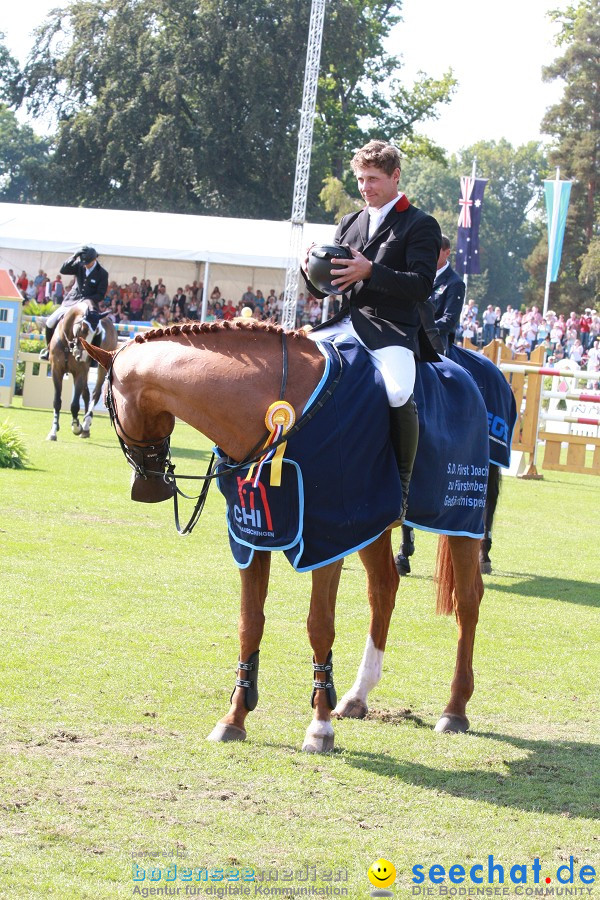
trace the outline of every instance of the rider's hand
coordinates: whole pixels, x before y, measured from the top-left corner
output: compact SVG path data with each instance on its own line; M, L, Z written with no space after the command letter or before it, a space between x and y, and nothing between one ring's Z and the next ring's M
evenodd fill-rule
M331 284L341 293L345 291L350 287L357 282L366 280L371 277L373 265L363 254L352 248L350 248L353 257L351 260L340 258L336 258L332 259L332 274L335 273L335 277L332 277Z
M314 241L306 248L305 255L303 262L301 263L301 267L305 274L308 275L308 264L310 251L315 245Z

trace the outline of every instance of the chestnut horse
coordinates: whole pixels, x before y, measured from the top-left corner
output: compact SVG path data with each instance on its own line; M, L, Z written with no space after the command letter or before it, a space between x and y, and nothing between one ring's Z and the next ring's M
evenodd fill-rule
M113 409L115 429L130 459L139 461L133 478L132 495L142 472L145 476L145 499L163 499L169 494L164 477L150 474L154 470L164 471L168 456L168 438L178 417L211 439L234 461L244 460L264 439L265 411L280 392L282 365L282 328L242 319L211 324L174 326L142 334L115 354L84 344L86 351L109 371L107 405ZM399 581L394 562L389 529L358 553L367 573L371 620L365 649L354 686L336 703L331 667L336 600L342 567L342 559L313 570L307 629L314 656L313 718L306 732L303 749L311 753L331 750L335 741L331 717L365 717L368 694L381 678L384 651ZM458 626L458 645L456 665L448 703L435 729L440 732L467 731L466 705L474 690L472 655L483 585L479 570L479 539L441 536L439 540L437 570L438 612L455 613ZM269 583L270 551L256 552L249 566L241 569L241 612L238 629L240 646L237 679L227 714L218 722L208 738L214 741L244 740L246 716L257 704L258 655L265 621L264 608ZM317 346L301 332L288 332L287 337L289 367L285 399L301 411L320 380L325 361ZM155 483L156 497L147 496Z
M105 368L99 364L96 382L91 399L88 384L88 376L91 360L78 343L77 338L91 339L100 319L108 315L95 312L92 302L88 300L82 300L78 303L69 307L57 325L49 347L49 356L54 387L54 412L52 428L46 440L56 441L60 426L59 419L62 402L62 387L65 374L71 373L74 383L71 410L72 421L71 426L73 433L89 439L94 407L99 400L106 373ZM103 326L102 348L107 351L114 351L117 347L117 336L113 322L109 319L105 319ZM82 426L79 421L80 402L83 398L84 417Z

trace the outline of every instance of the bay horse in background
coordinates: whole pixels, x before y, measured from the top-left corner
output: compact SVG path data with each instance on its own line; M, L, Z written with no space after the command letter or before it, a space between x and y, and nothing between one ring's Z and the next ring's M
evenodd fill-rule
M53 421L47 440L56 441L60 426L59 419L62 402L63 379L68 372L72 375L74 384L71 406L72 432L84 438L89 438L94 408L99 399L106 374L105 368L99 363L96 382L91 399L88 384L88 375L91 363L91 359L78 342L78 337L91 341L98 328L102 330L101 347L108 352L116 350L118 341L116 330L112 321L106 317L108 313L99 314L90 300L82 300L78 303L69 307L57 325L49 346L49 357L54 388ZM80 405L83 399L83 424L79 422Z
M123 449L133 467L132 497L142 481L146 500L165 499L174 492L165 475L170 463L169 438L178 417L216 443L231 460L244 461L265 439L265 412L281 390L282 346L287 346L288 365L285 398L295 409L303 409L324 374L325 360L317 345L301 332L286 332L278 326L238 319L233 321L176 326L139 335L116 353L82 343L87 353L109 372L106 402ZM306 752L324 752L334 748L332 717L365 717L368 694L381 678L384 652L398 584L389 528L358 552L367 575L371 620L363 658L353 687L336 703L330 656L335 634L335 606L343 559L313 569L307 630L313 652L314 686L312 698L313 716L302 745ZM455 615L458 626L458 648L449 701L435 729L439 732L465 732L469 726L465 708L474 688L472 662L474 639L483 587L478 558L480 541L469 536L439 537L437 568L437 612ZM245 719L257 702L258 654L265 624L264 608L269 583L271 552L255 552L249 565L241 570L241 611L238 630L240 647L236 685L231 696L229 710L208 737L215 742L246 739Z

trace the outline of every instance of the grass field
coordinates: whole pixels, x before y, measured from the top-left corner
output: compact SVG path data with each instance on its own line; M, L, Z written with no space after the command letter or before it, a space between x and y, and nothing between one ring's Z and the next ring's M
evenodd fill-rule
M139 896L166 883L150 880L150 869L172 867L269 870L273 880L239 893L241 882L214 882L237 896L282 896L282 887L330 889L329 896L369 897L367 868L380 856L396 865L395 897L413 897L412 867L487 864L490 853L504 868L508 896L526 892L509 881L509 868L541 860L541 885L573 857L576 887L581 866L595 867L590 896L600 896L599 536L600 478L550 473L540 483L505 479L494 539L494 575L488 576L475 649L475 693L468 709L472 731L466 736L436 735L432 729L447 700L455 655L455 621L435 617L432 579L436 538L418 533L412 575L401 582L382 679L372 698L369 719L336 723L336 752L322 758L299 751L310 716L311 654L305 628L311 576L295 574L280 554L274 561L262 653L259 707L249 718L246 744L212 745L204 739L227 708L237 656L238 575L227 544L222 497L213 489L203 518L192 536L183 540L174 532L171 504L143 505L129 501L129 471L106 418L96 417L89 442L72 436L65 413L57 444L46 442L52 413L14 408L1 414L22 430L31 456L27 471L0 470L0 629L0 897L105 898ZM345 563L339 599L334 660L338 695L351 685L362 653L368 622L364 577L357 556ZM205 469L209 443L186 426L178 425L172 443L180 472L199 473ZM185 897L191 893L179 878L165 885ZM135 865L146 870L146 881L133 881ZM478 887L467 873L462 892ZM191 889L206 892L207 882L193 881ZM346 881L326 882L327 870Z

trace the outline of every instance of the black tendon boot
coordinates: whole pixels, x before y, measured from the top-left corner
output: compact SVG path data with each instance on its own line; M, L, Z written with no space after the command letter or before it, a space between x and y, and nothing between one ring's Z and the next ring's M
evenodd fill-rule
M395 557L395 563L398 574L402 576L410 574L411 569L409 557L413 555L415 550L414 537L414 529L404 524L402 526L402 543L398 553Z
M49 349L51 340L55 329L46 326L45 331L46 347L41 350L39 356L41 360L49 360Z
M402 488L402 507L400 518L403 522L407 508L409 487L417 448L419 433L418 413L412 394L407 403L400 407L390 407L390 434L400 476Z

